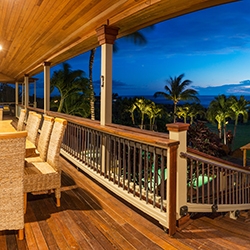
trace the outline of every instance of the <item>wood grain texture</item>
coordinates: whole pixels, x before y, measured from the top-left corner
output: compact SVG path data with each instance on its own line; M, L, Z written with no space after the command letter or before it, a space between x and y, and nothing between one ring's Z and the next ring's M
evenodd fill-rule
M173 237L169 237L158 223L128 204L124 200L120 199L90 178L78 170L61 156L60 163L63 171L62 176L62 189L61 208L56 208L54 200L54 195L42 194L44 195L28 195L28 201L27 212L25 215L25 239L22 241L18 241L16 231L0 231L0 249L5 250L16 249L20 250L75 249L103 249L107 250L116 249L151 249L155 250L166 249L179 249L183 250L194 249L224 249L236 250L239 249L249 249L250 243L250 225L247 212L237 220L229 219L227 215L223 216L219 214L211 215L206 214L192 217L188 224L179 228Z
M88 51L93 48L99 46L98 40L96 34L96 29L104 25L109 25L119 28L118 38L132 33L153 24L175 17L205 8L234 1L235 0L216 0L212 1L196 0L180 0L176 1L164 0L118 0L114 1L106 0L87 0L83 1L77 0L20 0L16 1L0 1L0 44L4 47L0 54L0 82L9 82L22 81L24 74L28 74L32 76L43 71L43 65L44 61L50 61L52 66Z

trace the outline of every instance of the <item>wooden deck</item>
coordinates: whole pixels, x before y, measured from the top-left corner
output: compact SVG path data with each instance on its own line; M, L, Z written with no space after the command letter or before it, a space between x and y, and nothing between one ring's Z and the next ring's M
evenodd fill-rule
M62 180L62 191L61 208L56 208L53 195L44 194L40 195L29 195L27 213L25 216L25 240L21 241L17 240L16 232L12 231L4 231L0 232L0 249L28 249L32 250L39 249L86 249L84 250L93 249L150 249L154 250L161 249L250 249L250 224L247 216L235 221L225 216L198 216L191 219L183 228L178 230L174 237L169 237L158 224L137 211L110 193L87 176L80 172L63 158L61 157L60 161L63 169Z
M25 216L25 240L21 241L17 240L17 233L14 231L0 231L0 250L25 249L33 250L42 249L82 249L86 250L91 249L105 249L109 250L114 249L147 249L151 250L164 249L211 249L215 250L220 249L250 249L250 213L241 213L241 217L236 221L228 218L228 215L217 214L215 215L198 215L194 216L181 228L177 232L173 237L169 237L163 230L159 224L138 211L121 200L108 191L83 173L78 170L61 156L60 161L62 168L62 189L61 208L56 208L53 195L44 194L40 195L28 195L28 203L27 212ZM13 119L13 117L5 115L3 119Z

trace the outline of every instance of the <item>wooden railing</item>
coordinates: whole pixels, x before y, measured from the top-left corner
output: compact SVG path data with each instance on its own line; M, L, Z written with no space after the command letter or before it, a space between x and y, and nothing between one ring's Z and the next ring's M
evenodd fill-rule
M250 170L241 166L208 155L186 147L186 136L187 124L167 124L169 134L153 132L115 124L108 124L102 127L99 122L55 112L47 112L48 115L64 118L68 120L68 125L63 142L61 153L78 167L125 200L157 220L168 230L170 235L175 234L176 221L190 212L230 212L234 214L239 210L250 209ZM28 108L42 114L43 110ZM170 141L169 136L175 139Z
M232 163L221 159L216 158L189 148L186 153L181 153L181 156L187 158L187 183L188 187L187 196L187 204L189 212L225 212L241 210L250 209L250 169Z
M174 235L176 228L176 221L175 217L176 209L175 205L176 175L176 164L178 141L170 140L167 134L154 132L113 124L109 124L105 126L101 126L99 122L55 112L47 112L48 115L59 117L67 119L68 123L61 149L61 153L74 164L106 187L127 201L160 222L168 231L170 235ZM44 110L34 109L29 107L29 110L34 110L42 113Z

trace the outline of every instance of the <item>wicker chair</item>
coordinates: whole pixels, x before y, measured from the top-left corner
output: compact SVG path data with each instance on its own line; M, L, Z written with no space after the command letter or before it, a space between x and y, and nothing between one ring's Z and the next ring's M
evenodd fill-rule
M27 122L25 129L27 131L28 135L27 134L27 139L35 145L36 145L38 133L38 130L40 125L41 119L41 115L36 113L37 112L30 111L29 114Z
M54 121L54 117L43 115L43 122L40 135L38 141L37 149L35 153L36 153L35 155L31 155L31 157L25 158L26 162L27 162L46 161L49 142Z
M17 131L21 131L24 130L24 122L26 115L26 111L25 109L21 109L20 115L19 118L17 125Z
M0 160L1 164L0 171L0 195L1 199L0 206L0 230L18 230L18 237L21 241L24 237L24 204L23 187L24 167L25 147L25 143L27 132L25 131L17 131L19 132L5 133L0 133L0 149L1 147Z
M60 148L64 133L67 125L67 121L65 119L55 118L54 124L52 130L48 148L47 160L42 162L26 162L25 164L24 188L25 210L26 212L27 200L27 193L32 192L36 192L50 190L55 190L56 203L57 207L60 207L60 201L61 193L60 189L61 185L61 171L59 163Z

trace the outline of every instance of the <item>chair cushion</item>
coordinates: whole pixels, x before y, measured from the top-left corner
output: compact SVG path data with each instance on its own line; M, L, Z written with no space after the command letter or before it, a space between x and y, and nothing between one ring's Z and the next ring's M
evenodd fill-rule
M43 160L40 156L39 158L39 154L38 156L30 157L25 158L25 162L27 163L30 162L28 163L33 162L43 162Z
M55 169L49 164L46 162L27 162L26 160L25 164L25 168L24 170L25 174L31 175L34 174L51 174L56 173Z

